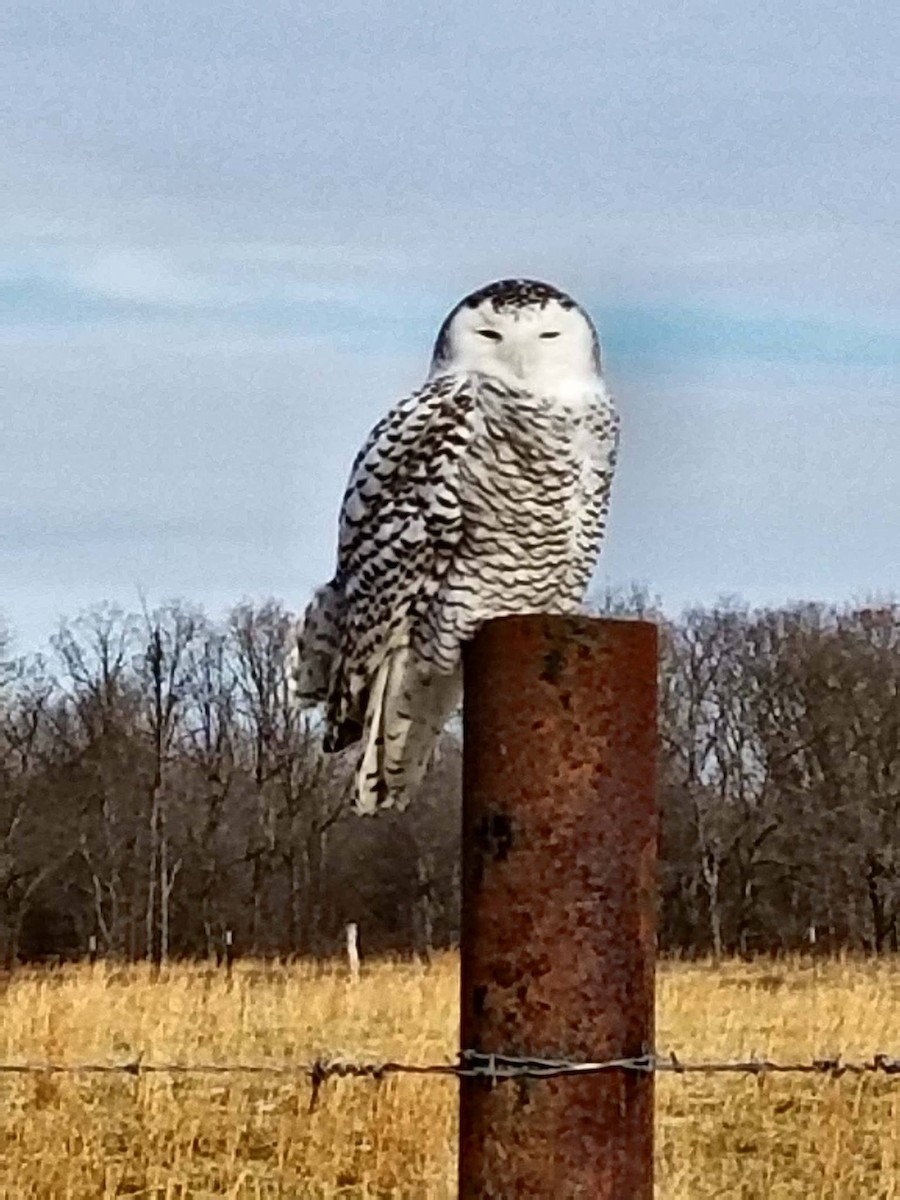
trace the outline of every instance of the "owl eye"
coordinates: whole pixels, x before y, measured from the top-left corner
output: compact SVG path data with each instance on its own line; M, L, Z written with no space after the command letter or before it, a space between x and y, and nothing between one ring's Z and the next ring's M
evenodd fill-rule
M498 332L492 329L483 328L476 331L480 336L497 341L502 340L502 335Z
M556 338L560 336L560 331L548 331L540 333L540 338L545 339L549 339Z

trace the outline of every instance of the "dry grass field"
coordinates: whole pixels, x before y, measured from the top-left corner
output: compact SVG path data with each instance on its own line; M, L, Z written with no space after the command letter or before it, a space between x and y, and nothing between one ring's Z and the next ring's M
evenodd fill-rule
M0 1075L0 1197L378 1197L441 1198L454 1196L455 1081L438 1078L328 1081L312 1113L308 1083L253 1076L171 1077ZM18 972L1 986L0 1061L126 1061L141 1054L146 1061L290 1063L327 1053L374 1059L452 1060L456 1035L456 960L448 954L430 966L370 963L355 986L340 968L240 964L231 979L201 966L175 966L154 980L147 968L99 966ZM854 1200L900 1199L900 1080L880 1077L661 1077L658 1087L658 1196L667 1200L719 1198ZM659 1044L685 1059L767 1055L780 1058L900 1052L900 962L847 961L662 965L659 975Z

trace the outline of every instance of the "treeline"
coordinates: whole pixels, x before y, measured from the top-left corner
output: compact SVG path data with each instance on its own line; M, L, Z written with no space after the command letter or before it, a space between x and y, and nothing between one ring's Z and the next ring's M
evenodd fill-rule
M126 957L223 956L229 938L237 954L329 954L339 951L348 921L360 925L362 952L427 952L458 937L460 746L448 732L422 795L405 813L358 819L346 809L351 763L322 753L316 719L292 706L284 667L295 616L272 601L260 606L240 605L220 624L180 602L136 617L105 606L61 626L47 657L14 658L8 638L0 638L0 961L96 954ZM839 609L814 604L762 612L727 603L666 620L640 592L604 598L602 610L653 616L661 625L661 946L689 953L753 953L795 948L897 950L900 935L900 605Z

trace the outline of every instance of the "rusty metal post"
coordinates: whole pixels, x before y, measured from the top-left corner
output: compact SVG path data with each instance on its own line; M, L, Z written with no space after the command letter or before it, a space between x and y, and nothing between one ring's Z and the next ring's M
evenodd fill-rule
M655 625L640 621L532 616L491 621L467 649L465 663L465 703L461 1042L464 1050L524 1057L596 1061L643 1055L653 1047L654 980L656 705L657 641ZM653 1192L653 1075L618 1069L603 1073L524 1081L461 1080L459 1196L649 1200Z

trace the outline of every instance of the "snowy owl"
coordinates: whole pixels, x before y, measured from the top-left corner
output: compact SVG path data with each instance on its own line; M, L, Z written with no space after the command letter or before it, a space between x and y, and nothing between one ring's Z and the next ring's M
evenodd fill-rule
M487 619L513 614L578 612L597 557L606 522L618 439L618 416L603 380L597 334L586 312L568 295L545 283L517 279L492 283L466 297L449 313L438 334L425 386L400 402L375 426L353 464L341 511L336 571L332 580L317 590L306 612L291 663L295 696L302 705L325 704L325 750L334 751L361 742L354 801L360 813L405 804L423 777L436 743L461 694L461 648Z

